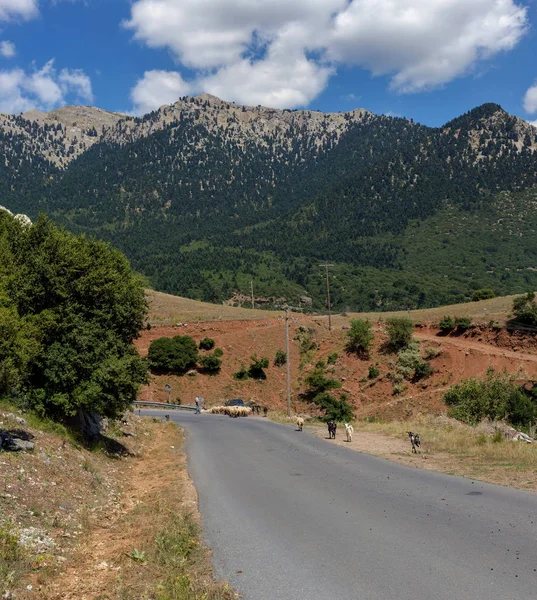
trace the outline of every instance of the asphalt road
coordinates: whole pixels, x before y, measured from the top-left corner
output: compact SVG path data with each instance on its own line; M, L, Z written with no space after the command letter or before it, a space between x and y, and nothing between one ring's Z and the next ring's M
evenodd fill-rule
M367 600L506 600L537 597L537 495L436 473L406 467L328 443L304 432L260 418L233 419L224 416L171 413L171 418L186 429L189 470L199 494L199 503L206 541L212 549L217 575L228 580L248 600L308 600L346 598ZM147 414L163 415L162 411L143 411Z

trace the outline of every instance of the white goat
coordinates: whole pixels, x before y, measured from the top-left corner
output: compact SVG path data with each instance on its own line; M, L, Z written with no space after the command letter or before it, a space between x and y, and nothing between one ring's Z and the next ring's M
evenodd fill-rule
M296 423L299 431L301 431L303 430L304 422L304 418L300 417L297 417L296 419Z
M352 442L352 435L354 431L353 428L353 426L347 423L345 423L345 427L346 433L347 442Z

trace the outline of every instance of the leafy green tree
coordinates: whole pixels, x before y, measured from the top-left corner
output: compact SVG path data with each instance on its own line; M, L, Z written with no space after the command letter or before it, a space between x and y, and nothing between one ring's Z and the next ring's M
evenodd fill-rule
M514 319L519 323L532 326L537 326L537 304L535 301L535 293L529 291L525 296L521 296L514 299L512 309Z
M0 392L14 394L24 399L26 406L50 417L61 419L77 418L81 424L90 413L113 417L119 415L135 400L140 384L146 380L146 366L135 350L132 342L142 328L147 308L142 280L133 273L125 257L105 243L74 236L58 228L44 217L40 217L34 225L24 226L6 214L0 214L0 302L2 338L0 342Z
M330 421L339 422L347 422L353 419L354 416L352 408L349 404L346 394L342 394L339 399L331 395L327 391L319 394L313 399L313 403L320 407L325 413L321 420L326 422Z
M388 344L392 349L397 350L408 347L412 339L413 329L412 321L406 317L392 317L386 320L386 329L388 336Z
M179 373L183 373L196 365L199 357L198 348L193 338L189 336L181 336L179 335L172 338L161 337L151 342L148 353L149 364L153 369Z
M367 356L371 348L372 343L374 339L374 335L372 331L372 325L367 319L356 319L350 321L351 327L347 334L348 339L347 341L346 350L360 355Z
M323 367L317 367L304 379L307 386L307 389L304 395L305 399L311 402L318 395L332 389L337 389L342 387L342 383L336 380L326 377L325 372Z
M485 288L477 290L472 294L471 299L471 301L478 301L495 298L496 296L494 290L488 288Z

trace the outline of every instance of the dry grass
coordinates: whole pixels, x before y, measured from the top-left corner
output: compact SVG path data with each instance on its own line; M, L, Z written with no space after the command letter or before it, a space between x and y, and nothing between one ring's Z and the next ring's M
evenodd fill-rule
M459 317L470 317L473 321L488 323L491 319L504 325L510 315L513 301L516 296L507 296L486 300L445 306L443 307L409 311L378 313L349 313L349 318L368 318L373 321L377 321L380 318L384 319L394 316L407 316L415 323L438 323L444 316Z
M146 295L149 301L149 322L153 325L171 325L183 322L200 321L198 322L225 320L223 321L244 320L253 320L276 317L277 312L271 311L233 307L216 304L206 303L149 290L147 290Z
M169 325L181 322L231 320L254 320L275 317L278 313L274 311L232 307L216 304L206 303L148 290L147 295L150 304L149 321L152 325ZM446 315L454 317L470 317L473 321L488 323L491 319L503 325L510 316L513 299L517 296L506 296L487 300L452 305L436 308L409 311L391 312L349 313L345 317L338 315L333 316L335 324L347 323L349 318L367 318L373 321L384 320L392 316L407 316L415 323L437 323ZM324 320L328 317L316 317Z
M355 431L360 432L371 432L380 433L406 441L408 438L407 431L419 432L423 443L423 451L430 454L446 453L465 461L475 472L477 478L496 467L535 475L537 468L537 444L507 441L499 428L495 434L494 425L473 427L467 426L454 420L443 418L425 417L419 420L391 422L368 422L360 421L355 423ZM501 483L509 473L500 473L498 482Z

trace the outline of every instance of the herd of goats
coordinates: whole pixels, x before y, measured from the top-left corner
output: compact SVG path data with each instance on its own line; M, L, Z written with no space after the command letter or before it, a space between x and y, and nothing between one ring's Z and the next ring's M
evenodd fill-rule
M252 407L248 406L216 406L206 409L202 409L201 413L210 414L227 415L234 418L242 417L246 417L254 413L260 414L262 408L265 418L268 413L267 407L261 407L257 404ZM412 452L417 453L421 446L420 435L411 431L407 432L411 444ZM330 420L327 424L329 439L336 439L337 423ZM352 436L354 432L353 426L349 423L345 423L345 433L347 442L352 442ZM302 431L306 420L302 417L298 416L296 418L297 431ZM169 415L165 415L166 420L169 420Z

